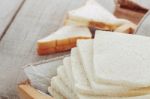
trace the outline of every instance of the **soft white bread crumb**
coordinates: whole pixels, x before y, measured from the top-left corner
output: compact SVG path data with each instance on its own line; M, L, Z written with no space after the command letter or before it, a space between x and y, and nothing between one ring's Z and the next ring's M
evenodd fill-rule
M38 42L44 42L49 41L58 40L74 37L91 37L91 34L88 28L87 27L83 27L75 26L65 25L67 26L64 26L52 34L51 34L48 36L42 39L38 40Z
M129 88L121 86L113 85L111 85L103 83L96 83L94 79L93 80L94 76L93 71L94 73L93 66L93 40L78 40L77 45L77 47L79 51L80 58L82 63L81 63L83 67L89 82L90 82L91 88L93 89L93 93L101 95L107 95L111 96L120 95L128 91L129 89Z
M97 82L101 82L103 81L104 83L113 84L131 87L136 88L141 87L145 87L150 86L150 76L149 78L150 72L150 65L149 67L150 61L150 42L150 38L148 37L141 36L137 35L133 35L120 33L115 33L103 31L96 31L96 35L94 41L94 65L95 81Z
M71 63L72 73L74 81L74 82L76 85L80 85L85 86L90 88L90 85L86 75L84 71L84 69L82 65L81 64L79 55L78 50L77 48L73 48L71 51Z
M50 87L48 89L49 93L54 97L52 98L59 99L67 99L59 93L54 89Z
M81 20L79 21L85 20L102 22L107 23L116 24L118 20L117 19L115 16L108 11L101 5L94 0L90 1L92 0L90 0L86 3L87 4L77 9L73 10L68 13L69 14L69 18L73 20Z
M71 89L74 89L74 80L72 76L71 62L70 57L65 57L67 58L64 58L63 62L65 71L67 75L66 75L69 80L70 85Z
M68 99L78 99L76 95L72 92L72 90L68 88L60 78L59 76L55 76L57 77L53 77L51 83L51 87L61 94Z

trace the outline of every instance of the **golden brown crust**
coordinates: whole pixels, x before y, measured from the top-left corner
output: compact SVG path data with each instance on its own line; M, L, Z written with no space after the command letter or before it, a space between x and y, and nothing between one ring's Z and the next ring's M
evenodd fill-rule
M76 43L72 43L71 45L70 43L71 48L72 48L76 47Z
M56 48L58 46L69 45L69 38L66 39L56 40L56 46L57 44Z
M66 45L62 46L57 46L56 48L56 52L61 52L68 51L73 47L70 45Z
M38 49L46 49L52 47L56 47L56 40L52 40L54 41L41 42L39 42L37 43Z
M114 31L119 32L127 33L132 34L133 34L136 29L137 26L134 24L125 24L119 27Z
M51 47L53 48L43 49L45 50L41 49L37 49L38 56L39 55L46 55L54 53L56 53L56 48L54 47L55 48Z
M90 21L89 26L91 28L93 28L103 30L107 30L111 31L115 30L118 26L113 24L108 24L101 22Z
M76 37L72 37L74 38L69 38L69 43L71 44L75 44L78 38Z
M57 42L55 46L56 47L50 46L48 45L50 45L54 43L55 42L46 42L46 43L45 45L43 41L43 46L42 43L39 47L38 45L37 51L39 55L45 55L54 53L68 51L72 48L76 46L76 43L77 39L89 39L92 37L73 37L71 38L59 40L55 41Z

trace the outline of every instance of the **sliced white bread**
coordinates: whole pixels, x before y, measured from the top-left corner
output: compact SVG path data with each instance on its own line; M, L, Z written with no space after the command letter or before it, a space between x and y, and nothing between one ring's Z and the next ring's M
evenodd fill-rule
M141 95L145 94L150 93L150 87L142 88L138 89L134 89L129 87L123 86L118 86L116 85L103 83L103 80L101 83L95 82L94 78L93 80L94 73L92 72L94 72L93 67L94 69L93 64L93 40L79 40L77 44L77 48L78 48L80 54L79 54L81 58L77 58L80 59L81 59L82 65L83 63L84 70L91 85L93 89L92 91L91 89L91 94L98 95L116 96L130 96ZM86 90L85 91L86 93Z
M83 94L78 93L78 95L79 99L149 99L150 97L150 95L134 96L132 97L113 97L103 96L97 95L99 96ZM48 90L52 96L56 99L69 99L67 98L66 98L61 94L54 89L55 88L49 87ZM74 97L73 99L78 99ZM63 81L62 83L64 84ZM63 87L62 85L61 88ZM67 91L68 93L68 90Z
M56 90L56 92L60 93L62 95L68 99L78 99L76 95L72 92L72 90L68 88L60 78L59 76L55 76L57 77L53 77L51 81L51 87Z
M71 48L76 46L76 40L79 39L87 39L92 37L91 34L90 30L86 27L72 26L66 25L68 26L65 26L61 28L52 34L51 34L48 36L44 38L37 41L37 46L38 54L41 55L52 53L64 51L72 49Z
M79 92L78 96L79 98L78 99L149 99L150 97L150 95L134 96L132 97L115 97L101 96L96 96L90 95L80 94ZM49 87L48 90L50 93L51 95L52 93L52 96L56 99L69 99L67 98L66 98L61 94L54 89L55 88ZM73 99L77 99L77 98L74 97ZM68 93L68 90L64 90L67 91ZM62 85L61 88L63 87ZM68 98L71 99L73 98Z
M71 59L71 62L72 76L73 77L75 86L81 86L86 88L90 88L90 84L84 71L84 69L82 65L81 64L79 55L78 50L77 48L73 48L71 51L71 57L70 55Z
M65 71L66 75L67 73L66 78L67 79L68 77L68 82L64 82L71 87L68 87L74 91L75 93L75 91L79 92L78 91L82 93L82 92L91 93L91 91L88 85L88 82L86 80L87 77L83 75L85 74L83 72L85 71L81 71L79 67L78 69L79 65L80 64L76 62L78 61L79 63L78 59L76 60L77 57L73 55L77 54L75 53L74 52L72 49L71 53L71 57L64 58L63 62ZM76 70L77 69L79 70Z
M57 73L57 74L60 78L66 85L67 86L71 89L72 89L72 85L69 83L71 82L69 78L68 79L67 71L66 71L64 66L60 66L59 68L58 66ZM70 84L67 84L68 83Z
M48 88L48 92L52 95L54 99L66 99L64 96L59 93L54 89L50 87Z
M114 95L118 95L115 88L112 90L115 90L114 92L111 90L107 88L107 89L105 88L104 90L103 86L102 88L101 85L98 85L95 87L100 86L101 88L100 89L102 90L96 90L92 89L89 81L86 74L82 64L81 65L81 60L79 56L78 50L77 48L73 48L71 51L71 63L70 67L71 65L70 69L67 69L69 70L65 72L71 71L69 74L70 76L71 74L74 80L75 87L77 91L77 92L89 95L109 95L107 94L112 95L112 94ZM88 42L86 43L90 44L90 42ZM90 61L88 60L87 60L85 61ZM89 47L88 49L90 50ZM119 92L121 91L120 89ZM66 64L65 62L64 64ZM84 48L85 50L85 47ZM71 69L73 70L70 70Z
M137 96L127 97L115 97L101 96L94 96L90 95L78 94L79 99L149 99L150 97L149 93L148 95ZM54 99L68 99L66 98L62 95L53 89L51 89L53 90L49 92L53 92L53 95ZM49 90L51 90L50 88Z
M65 57L63 61L65 72L66 72L66 76L69 80L69 85L70 83L69 87L70 85L71 89L74 89L74 80L72 74L71 61L70 57L66 57L66 59Z
M150 65L149 67L150 61L149 62L150 55L150 38L148 37L141 36L137 35L133 35L120 33L114 33L103 31L96 31L96 35L94 41L94 67L94 71L95 75L94 75L96 83L97 82L101 82L109 84L113 84L121 86L126 86L134 88L147 87L149 87L150 85L150 76L149 78L150 72Z
M80 91L76 90L77 92L73 94L77 94L79 99L97 99L101 98L106 99L115 99L113 98L118 99L126 99L126 98L112 97L104 97L100 95L93 95L92 93L94 92L90 91L92 92L91 95L89 94L81 94ZM63 85L67 87L69 87L66 85L70 85L69 80L69 78L67 78L65 68L64 70L64 66L59 66L57 71L58 75L59 76L61 80ZM55 99L64 99L64 96L59 93L54 89L50 87L49 89L48 89L50 93L54 96ZM77 57L78 53L77 49L75 48L70 52L74 53L70 55L73 56L71 55L75 56L76 58L78 58L80 57ZM81 80L81 82L84 80L80 79L80 77L81 76L78 76L79 78L78 80ZM70 89L72 93L73 89L69 88L68 88L65 90ZM70 75L72 75L71 72ZM60 87L63 88L63 86ZM79 74L81 74L80 72ZM76 53L76 56L75 55ZM76 65L77 67L77 64Z
M131 22L128 22L120 26L113 31L117 32L128 33L130 34L134 33L137 28L137 25L136 25Z
M148 95L135 96L129 97L115 97L101 96L97 96L85 95L81 94L79 95L80 99L149 99L150 97L149 93Z
M112 85L100 83L95 83L93 75L94 75L93 72L94 74L93 65L93 41L92 39L90 40L79 40L77 43L77 47L79 51L79 55L81 60L81 63L85 72L89 82L90 82L91 88L96 90L95 93L96 94L107 95L111 96L120 95L127 92L129 89L130 88L120 86Z
M71 63L72 73L71 73L73 77L74 81L74 86L76 87L74 87L77 92L80 93L91 95L95 94L95 91L91 89L90 83L89 82L87 78L87 76L83 67L81 64L81 61L79 56L78 49L77 48L73 48L71 51Z
M117 18L112 14L108 11L101 5L94 0L88 0L86 4L83 6L79 8L68 12L68 20L66 21L82 26L86 26L93 27L98 29L107 30L114 30L119 26L125 23L121 20Z

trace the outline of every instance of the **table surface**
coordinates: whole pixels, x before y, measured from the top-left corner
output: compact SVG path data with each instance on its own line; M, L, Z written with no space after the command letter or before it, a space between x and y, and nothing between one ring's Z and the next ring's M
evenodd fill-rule
M18 99L16 87L19 82L26 79L25 74L24 76L23 69L24 65L26 65L33 62L36 62L59 56L65 54L65 53L54 54L45 56L38 56L36 52L36 41L52 33L62 26L66 14L69 10L77 8L84 4L87 0L0 0L0 99ZM107 8L110 12L113 12L114 8L114 0L96 0L102 5Z

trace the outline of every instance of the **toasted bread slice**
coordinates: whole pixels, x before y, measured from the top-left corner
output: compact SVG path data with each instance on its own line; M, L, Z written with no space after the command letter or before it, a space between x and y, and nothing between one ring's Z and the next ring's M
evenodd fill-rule
M91 34L91 33L87 27L71 26L64 26L54 33L50 35L49 36L37 41L37 50L39 55L43 55L53 53L66 51L71 49L71 48L76 46L76 40L79 39L87 39L92 37Z
M113 31L120 26L124 24L124 21L121 20L117 18L98 3L94 0L88 0L86 4L83 6L79 8L68 12L68 16L66 22L66 23L70 23L75 24L81 26L85 26L94 28L104 30L108 30Z
M137 27L138 26L133 23L129 21L128 22L122 25L114 30L115 32L119 32L126 33L133 34L137 28Z
M64 96L59 93L54 89L50 87L48 88L48 92L52 95L54 99L66 99Z

